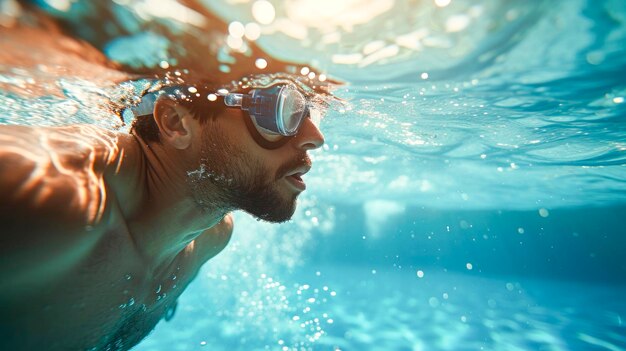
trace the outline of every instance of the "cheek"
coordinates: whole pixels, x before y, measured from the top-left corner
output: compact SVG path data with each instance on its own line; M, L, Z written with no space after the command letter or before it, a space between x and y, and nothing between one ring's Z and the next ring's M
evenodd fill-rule
M214 122L210 122L205 125L204 136L204 148L203 153L210 159L216 159L210 156L212 152L220 155L224 166L227 165L231 172L239 172L256 177L263 177L262 181L270 181L274 180L277 171L285 162L289 160L285 146L279 148L274 150L269 150L262 147L254 140L244 121L242 114L222 116ZM278 139L285 138L277 135Z
M259 181L263 183L270 183L277 180L279 170L285 163L284 155L277 151L265 150L255 145L253 148L248 149L249 152L244 155L240 160L238 166L242 167L245 173L250 176L258 179L254 181Z

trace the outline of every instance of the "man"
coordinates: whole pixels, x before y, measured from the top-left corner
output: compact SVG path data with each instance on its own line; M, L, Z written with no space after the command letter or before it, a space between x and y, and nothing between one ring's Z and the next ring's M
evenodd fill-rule
M273 72L284 72L285 63L271 60L254 48L252 56L239 55L229 71L218 76L217 63L206 62L211 53L200 53L206 46L187 39L185 43L203 60L177 58L194 72L184 79L164 79L166 87L153 89L134 110L135 118L130 135L88 125L49 127L0 125L0 350L128 350L148 334L162 317L171 318L177 299L205 262L225 248L234 227L229 212L239 208L267 221L287 221L294 211L296 197L305 189L301 176L312 167L306 152L322 145L323 137L313 122L309 101L312 94L300 80L282 76L274 85L248 83L236 86L224 84L262 71L254 65L254 57L266 57ZM89 45L70 37L55 23L35 12L28 12L6 28L0 22L0 74L5 68L23 72L36 72L36 83L25 85L0 82L0 91L31 97L63 94L56 80L64 75L106 87L132 77ZM200 81L205 75L217 79L214 83ZM208 21L209 25L225 27L220 21ZM262 113L263 106L275 109L273 113ZM264 103L255 106L258 97L265 97Z
M201 265L226 247L232 232L233 222L228 212L242 209L262 219L277 222L288 220L294 212L296 197L306 188L301 178L312 166L306 152L322 146L324 139L311 116L307 100L293 85L282 85L233 93L219 92L211 86L179 86L148 95L155 102L135 111L138 116L131 134L117 133L86 125L52 128L21 126L0 126L0 219L2 237L0 271L0 349L7 350L126 350L140 341L162 317L172 313L177 298L198 272ZM270 113L255 106L257 102L275 109Z
M228 243L234 226L229 212L240 208L263 220L278 222L289 219L295 208L295 199L305 188L301 177L312 167L306 152L321 146L324 138L314 123L308 100L312 91L303 91L302 80L280 78L280 84L247 84L228 86L229 92L219 90L233 79L263 72L253 64L256 57L265 57L272 72L283 72L287 65L264 54L253 44L251 55L233 54L236 60L226 72L220 72L213 52L201 51L210 47L187 37L172 42L192 49L193 56L175 58L192 72L189 77L215 77L214 83L164 79L169 87L151 90L133 110L135 117L130 135L88 125L49 127L0 125L0 350L127 350L144 338L161 318L172 318L178 297L197 274L201 265L221 251ZM64 75L106 87L131 77L92 46L68 36L58 24L36 10L26 11L11 24L0 23L0 69L37 73L34 84L11 84L11 80L0 82L0 90L30 98L49 95L64 96L56 79ZM207 33L223 32L226 25L207 12L207 27L200 31L203 41ZM95 6L119 6L114 2L86 2ZM103 11L93 11L96 18L109 25L113 22L103 19ZM108 39L95 39L96 47L103 47ZM274 108L273 113L264 113L263 107Z

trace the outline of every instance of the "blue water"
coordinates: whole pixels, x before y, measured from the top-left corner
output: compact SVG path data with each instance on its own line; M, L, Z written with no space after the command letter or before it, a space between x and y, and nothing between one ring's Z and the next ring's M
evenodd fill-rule
M291 223L266 225L237 212L234 238L225 251L209 262L180 300L175 318L161 324L135 350L618 350L626 350L626 231L623 220L626 212L626 1L455 1L438 8L433 1L337 1L274 2L276 17L257 42L272 55L308 64L347 83L334 92L348 102L331 110L322 123L327 145L311 154L315 166L307 176L308 188ZM112 114L92 103L115 95L115 87L100 88L94 83L67 76L50 83L64 94L27 98L10 90L46 78L42 72L1 67L0 117L3 123L44 124L87 122L123 130ZM206 6L227 21L255 22L252 2L206 1ZM131 63L138 56L110 49L121 43L114 39L101 45L111 59ZM134 41L148 40L140 27L126 26ZM157 50L143 55L159 63L162 54Z

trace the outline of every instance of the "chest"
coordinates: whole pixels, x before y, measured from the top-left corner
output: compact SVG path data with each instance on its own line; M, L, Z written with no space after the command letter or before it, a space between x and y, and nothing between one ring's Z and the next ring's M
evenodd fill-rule
M183 256L177 256L167 268L156 274L153 269L144 265L134 250L132 244L124 236L113 233L82 262L45 290L34 292L24 300L16 304L10 311L11 317L14 322L11 334L13 338L33 340L38 346L44 343L52 350L66 348L71 345L73 349L100 349L125 350L134 345L150 332L158 322L175 308L176 300L194 277L197 267L190 267L190 261Z

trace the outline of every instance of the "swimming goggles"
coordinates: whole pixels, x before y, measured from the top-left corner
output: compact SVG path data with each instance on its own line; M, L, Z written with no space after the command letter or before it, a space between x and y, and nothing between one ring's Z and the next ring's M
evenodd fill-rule
M245 94L239 93L222 93L210 94L207 98L212 101L218 97L223 97L224 104L228 107L235 107L247 112L256 129L262 133L290 137L296 135L300 126L305 118L309 117L317 127L321 117L320 111L314 108L307 100L304 95L295 88L289 85L278 85L267 88L254 89ZM143 97L141 103L131 109L136 116L151 114L158 95L150 94ZM271 148L278 145L268 141L260 146ZM187 95L182 92L183 88L176 86L175 95ZM253 135L258 142L258 135Z
M247 112L257 128L266 133L272 135L293 136L297 133L302 121L307 117L311 117L315 125L319 125L319 112L310 105L302 93L290 86L286 85L281 85L268 88L251 90L248 94L229 93L224 96L224 102L227 107L237 107Z

